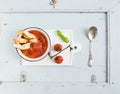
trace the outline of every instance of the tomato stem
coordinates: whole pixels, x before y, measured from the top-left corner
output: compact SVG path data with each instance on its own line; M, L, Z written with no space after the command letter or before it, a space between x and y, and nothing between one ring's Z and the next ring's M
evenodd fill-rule
M70 46L72 45L69 45L62 50L54 55L51 56L49 51L48 55L51 59L59 54L65 50L70 47L71 48ZM71 50L71 49L70 48L70 50Z

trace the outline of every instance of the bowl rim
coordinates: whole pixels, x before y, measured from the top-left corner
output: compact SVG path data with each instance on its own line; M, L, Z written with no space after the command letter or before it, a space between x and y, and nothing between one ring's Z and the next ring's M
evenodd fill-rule
M26 56L23 54L22 53L20 49L16 48L16 50L20 57L24 59L25 60L32 62L39 61L43 59L47 56L50 51L51 47L51 41L50 37L47 32L42 29L38 27L28 27L23 30L26 31L24 30L34 29L32 30L36 29L41 30L44 35L45 33L45 35L47 38L48 43L48 47L46 51L43 55L44 55L42 58L42 55L40 59L40 57L38 58L34 58L32 59L30 58L31 59L25 58ZM25 57L21 56L23 55L25 56ZM20 52L21 52L21 53L20 54ZM22 55L21 55L21 54L22 54Z

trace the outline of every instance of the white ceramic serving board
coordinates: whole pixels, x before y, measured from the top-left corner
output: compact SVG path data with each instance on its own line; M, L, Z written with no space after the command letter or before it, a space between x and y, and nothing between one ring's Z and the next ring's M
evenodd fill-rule
M57 53L59 53L53 50L55 49L53 49L55 44L60 43L58 44L62 44L63 48L63 49L67 47L68 45L72 45L71 46L73 49L71 52L70 49L71 48L68 48L59 54L60 55L63 57L63 62L60 64L55 63L54 58L51 59L48 55L46 57L39 61L31 62L26 60L22 58L21 57L22 63L22 65L53 65L57 66L55 65L59 66L68 65L72 65L72 60L73 54L80 52L81 48L81 45L79 43L75 43L73 40L72 35L73 37L72 30L60 30L62 31L64 35L68 37L70 41L69 43L65 43L65 42L61 40L61 38L57 35L56 30L48 30L46 31L50 37L51 41L51 52L50 52L52 56L56 54ZM75 46L77 46L77 49L74 49L74 47Z

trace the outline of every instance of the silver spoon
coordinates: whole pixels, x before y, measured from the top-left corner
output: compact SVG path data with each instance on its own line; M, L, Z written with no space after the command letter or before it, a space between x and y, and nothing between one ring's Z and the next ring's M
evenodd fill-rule
M88 66L91 67L93 66L93 62L92 51L92 43L95 39L97 35L98 31L96 27L95 26L91 26L93 27L90 27L88 33L88 37L90 41L90 48L89 55Z

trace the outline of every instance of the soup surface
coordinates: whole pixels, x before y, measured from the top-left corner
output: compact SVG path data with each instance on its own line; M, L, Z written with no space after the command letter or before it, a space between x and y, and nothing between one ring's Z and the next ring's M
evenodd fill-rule
M48 47L48 42L46 36L41 32L37 30L31 30L29 31L30 33L35 35L38 41L36 42L32 42L30 48L26 50L21 50L23 54L29 58L36 58L42 56L46 51Z

